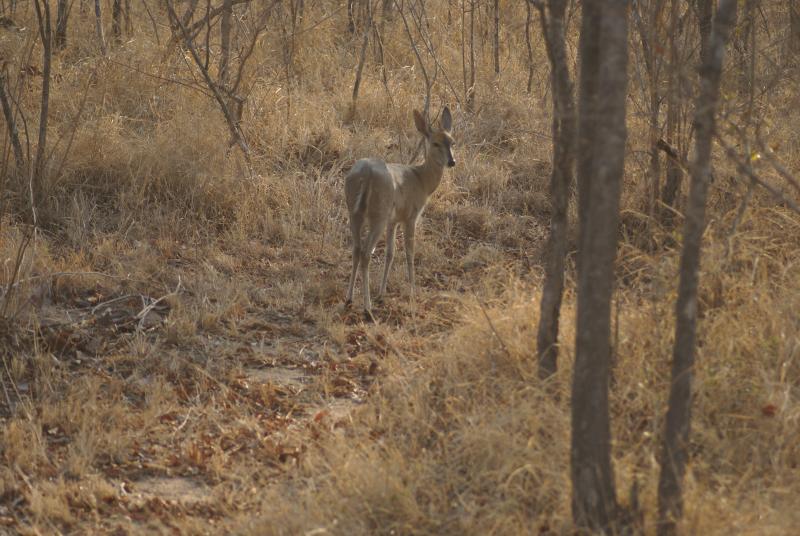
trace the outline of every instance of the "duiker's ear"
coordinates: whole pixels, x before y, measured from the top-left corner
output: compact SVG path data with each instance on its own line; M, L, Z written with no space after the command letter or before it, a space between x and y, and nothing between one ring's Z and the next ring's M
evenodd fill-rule
M451 132L452 122L452 117L450 112L449 107L445 106L442 113L440 120L440 125L443 130L447 132Z
M413 113L415 124L418 131L425 136L428 137L430 133L430 130L425 120L421 114L416 110L414 110Z

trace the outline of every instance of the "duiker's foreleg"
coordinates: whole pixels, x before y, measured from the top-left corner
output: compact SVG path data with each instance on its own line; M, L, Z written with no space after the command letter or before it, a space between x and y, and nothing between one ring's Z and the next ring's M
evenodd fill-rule
M361 231L363 224L363 214L355 214L351 216L351 231L353 243L352 258L352 268L346 298L346 304L351 304L353 296L356 275L357 273L361 258Z
M415 244L414 240L415 228L415 221L404 224L404 238L406 259L408 280L410 284L412 296L415 296L415 281L414 258L414 248Z
M388 278L395 252L395 243L397 224L391 222L387 228L386 239L386 256L383 276L377 299L382 298L386 291Z

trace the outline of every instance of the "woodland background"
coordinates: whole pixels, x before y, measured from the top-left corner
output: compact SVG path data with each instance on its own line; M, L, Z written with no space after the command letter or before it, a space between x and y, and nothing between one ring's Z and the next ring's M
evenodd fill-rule
M573 533L569 406L576 338L578 219L577 185L566 190L567 235L557 369L543 380L537 362L537 334L553 204L553 83L538 3L506 0L198 0L1 1L0 96L3 104L0 335L2 354L0 414L0 529L15 533L488 534ZM798 161L800 3L795 0L743 1L725 53L702 246L690 458L683 484L682 533L791 534L800 523L796 502L800 492L800 235ZM699 82L705 1L639 0L627 4L624 170L610 322L609 409L613 476L625 525L650 534L659 528L658 486L675 330L675 311ZM407 164L420 154L411 109L436 117L446 103L453 109L456 161L426 209L417 238L418 296L413 300L397 265L375 326L342 304L349 270L349 241L342 190L343 175L356 159L372 155ZM582 5L564 1L564 61L572 81L579 71ZM541 5L552 30L554 1Z

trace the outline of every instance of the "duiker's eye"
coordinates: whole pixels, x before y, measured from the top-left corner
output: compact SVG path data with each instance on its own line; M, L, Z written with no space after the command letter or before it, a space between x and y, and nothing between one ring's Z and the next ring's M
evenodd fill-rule
M441 144L437 142L434 142L433 144L435 147L440 148L441 146Z

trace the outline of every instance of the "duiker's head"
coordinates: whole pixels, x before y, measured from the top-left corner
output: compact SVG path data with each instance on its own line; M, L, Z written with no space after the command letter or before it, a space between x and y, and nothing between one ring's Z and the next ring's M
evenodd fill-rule
M426 143L426 157L432 160L442 166L455 167L455 161L453 156L452 149L454 142L451 135L452 119L451 113L448 107L445 107L440 118L438 129L432 129L417 110L413 112L415 124L418 131L425 137Z

